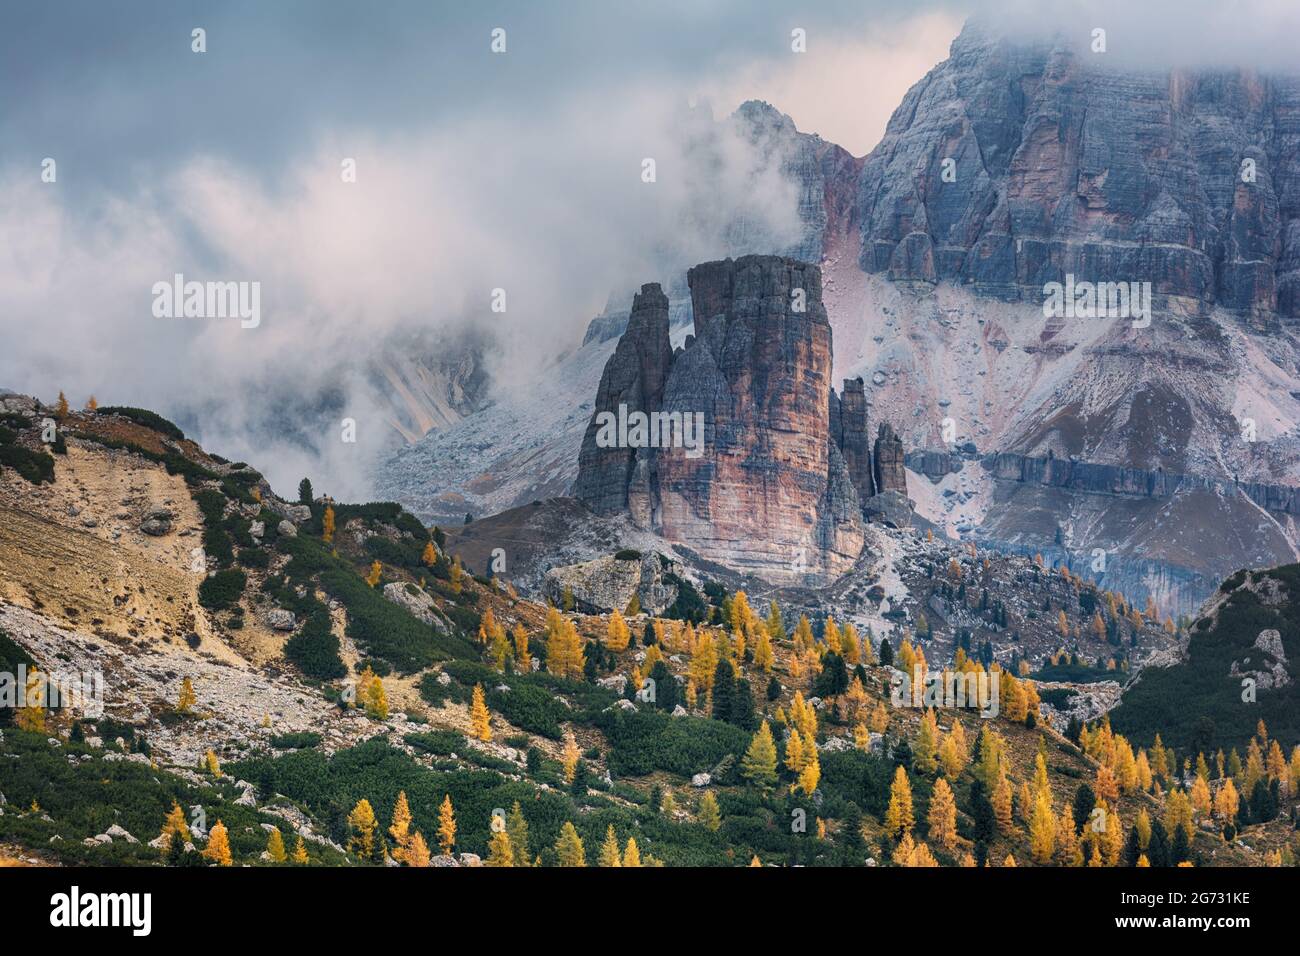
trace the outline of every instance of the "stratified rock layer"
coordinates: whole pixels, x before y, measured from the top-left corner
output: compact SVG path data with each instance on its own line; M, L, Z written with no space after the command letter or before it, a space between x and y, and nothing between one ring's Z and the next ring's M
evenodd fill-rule
M1043 285L1073 272L1081 281L1151 281L1155 292L1259 316L1300 317L1300 80L1241 71L1131 72L1113 69L1107 57L1046 44L994 38L970 24L952 44L950 56L909 91L863 169L858 189L863 268L909 283L971 283L980 293L1013 299L1040 297Z
M889 423L881 423L875 443L874 457L875 480L876 488L879 493L894 491L906 496L907 491L906 476L905 453L902 441Z
M831 332L822 300L819 267L776 256L748 256L699 265L688 272L696 332L675 355L668 350L666 299L660 306L658 286L644 286L625 335L606 367L580 459L575 495L600 514L629 513L634 522L721 564L780 583L813 583L836 577L851 566L863 544L861 507L853 475L841 451L843 435L832 435ZM630 412L659 413L688 421L702 415L704 440L697 455L685 447L600 448L601 413L619 414L621 405ZM861 473L865 434L850 441L855 468Z
M621 405L632 411L652 412L661 407L665 382L673 357L668 335L669 321L669 301L658 283L643 285L641 292L635 295L627 328L603 371L596 399L596 410L617 412ZM599 514L614 514L627 508L629 482L641 450L627 447L598 447L596 422L594 417L584 436L579 459L579 472L573 493Z
M863 378L845 379L841 397L832 393L830 397L830 412L831 434L841 454L860 501L864 501L876 493L868 428L868 417Z

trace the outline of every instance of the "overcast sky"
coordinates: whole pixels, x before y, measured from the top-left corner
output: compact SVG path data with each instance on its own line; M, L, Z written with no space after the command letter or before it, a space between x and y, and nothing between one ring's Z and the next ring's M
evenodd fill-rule
M329 458L339 450L245 435L243 425L264 403L334 387L361 422L376 409L347 362L391 333L466 320L499 322L530 359L569 346L612 289L658 279L656 253L666 241L709 248L710 236L680 237L682 212L695 202L679 137L683 105L707 103L720 118L746 98L766 99L808 130L861 155L871 150L905 91L941 59L969 14L994 15L1009 29L1083 28L1104 17L1115 51L1142 66L1202 60L1286 65L1298 30L1287 3L1063 4L1049 24L1036 3L742 0L548 0L508 2L234 0L215 4L177 0L56 2L0 4L0 385L51 398L62 387L72 400L144 405L183 419L220 452L265 462L278 486L310 467L324 469L344 494L365 494L358 463ZM231 324L154 319L150 287L178 271L190 278L260 280L264 319L257 331ZM758 204L775 229L791 217L791 193L775 184L769 195L710 195L720 216L728 203ZM641 189L639 163L655 155L666 172L654 194ZM510 315L496 318L485 308L490 289L510 289ZM357 161L357 183L342 184L338 166L345 156ZM807 53L792 54L789 35L796 26L807 31ZM490 32L505 28L507 53L490 52ZM191 52L191 30L206 29L207 53ZM57 162L57 182L41 182L41 162Z

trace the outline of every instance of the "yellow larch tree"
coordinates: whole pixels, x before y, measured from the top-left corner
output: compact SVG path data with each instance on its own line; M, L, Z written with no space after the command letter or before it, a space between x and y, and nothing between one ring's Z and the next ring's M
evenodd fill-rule
M387 720L389 712L385 689L382 679L367 667L359 679L361 690L361 697L366 714L373 719L380 720Z
M366 798L361 798L347 817L350 833L348 848L364 859L369 859L374 849L374 840L378 824L370 803Z
M1108 766L1103 765L1098 768L1093 788L1098 799L1110 803L1117 802L1119 797L1119 786L1115 774Z
M884 822L886 831L892 838L910 832L915 824L911 788L906 772L902 766L898 766L891 784L889 802Z
M490 722L490 715L485 702L484 692L481 684L476 684L473 690L470 712L472 733L475 738L482 741L490 741L492 737Z
M530 673L532 668L532 660L529 650L529 637L522 624L516 624L512 630L513 646L513 653L516 669L522 673Z
M1195 827L1193 821L1193 812L1191 800L1187 793L1180 789L1174 789L1167 793L1165 801L1165 810L1163 822L1167 833L1171 840L1176 829L1183 829L1190 845L1195 835Z
M820 778L820 766L816 741L808 737L804 742L805 757L803 766L799 772L797 785L806 795L811 796L817 788Z
M1205 815L1211 810L1212 800L1208 785L1202 777L1196 776L1190 794L1193 809L1197 815Z
M841 632L832 615L828 616L823 627L823 643L826 651L842 656L843 648Z
M1240 800L1238 792L1232 778L1228 777L1219 788L1214 799L1214 812L1217 819L1224 824L1235 822L1239 810Z
M178 802L174 800L172 809L168 814L161 832L161 848L164 853L169 849L171 839L179 837L183 843L189 843L192 838L185 819L183 811Z
M861 661L861 640L854 625L846 622L842 632L843 655L846 665L853 667L857 666Z
M14 715L15 725L20 729L37 733L46 733L46 721L45 708L46 688L43 676L39 670L33 668L27 672L27 677L20 704Z
M843 696L842 702L846 723L856 723L864 713L870 699L861 680L855 675L852 679L848 689Z
M953 780L957 778L965 768L967 758L965 733L960 721L954 717L952 725L939 750L938 758L940 767L945 776Z
M1073 816L1072 806L1067 801L1061 811L1056 828L1056 858L1058 865L1066 867L1081 867L1084 861Z
M630 630L623 616L618 610L614 609L611 613L608 621L605 645L612 651L619 652L627 649L630 642Z
M854 726L853 732L855 749L866 752L870 747L870 732L865 723L860 722Z
M638 868L642 867L641 856L635 838L629 837L624 850L622 865L624 867L629 867Z
M485 610L480 622L480 626L477 635L480 645L485 646L489 645L495 632L499 626L496 621L495 616L490 607Z
M1029 829L1032 859L1036 864L1046 865L1051 862L1056 846L1056 838L1057 820L1052 810L1048 790L1040 789L1035 800L1029 823Z
M515 800L506 821L506 831L510 837L511 842L515 855L515 867L527 867L531 866L529 843L529 827L518 800Z
M883 702L878 702L872 713L869 723L870 728L874 733L883 734L888 729L889 721L888 715Z
M457 829L453 805L449 794L445 794L439 809L438 841L443 856L450 855L454 846Z
M554 847L559 867L585 867L586 863L583 843L572 823L567 820L563 825Z
M741 761L741 774L752 783L763 788L769 788L775 785L777 777L776 773L777 753L770 727L767 721L763 721L751 741L750 745Z
M1001 776L998 781L993 791L992 802L995 818L1000 832L1008 835L1012 830L1012 792L1010 784L1005 776Z
M700 801L698 811L698 819L706 828L713 832L717 832L721 826L721 814L716 798L712 791L706 791Z
M707 631L701 631L695 643L695 647L688 666L689 679L695 684L698 693L711 691L719 658L716 645Z
M513 867L515 859L514 851L508 833L503 829L494 830L489 841L489 855L484 865L491 867Z
M557 676L572 679L581 679L586 661L581 641L573 622L561 616L553 607L548 613L547 622L547 671Z
M562 763L563 771L566 782L572 784L576 776L577 767L580 757L580 753L576 739L571 730L566 730L562 755Z
M805 701L801 693L796 691L791 703L790 719L794 727L798 729L805 737L815 739L817 732L817 726L818 722L816 708L811 704Z
M622 867L622 857L615 830L612 824L608 826L606 836L598 855L597 862L597 867Z
M221 866L231 866L233 862L229 842L227 829L220 818L211 829L207 845L202 852L202 856Z
M787 769L797 775L804 765L805 759L802 736L796 728L791 728L787 736L785 752L785 764Z
M926 710L921 720L913 746L913 756L912 765L914 770L922 774L929 775L937 769L938 735L937 723L933 708Z
M402 862L408 846L412 816L404 789L399 793L394 806L391 824L388 831L392 839L394 848L392 855L395 860Z
M951 789L944 777L938 777L932 793L927 819L930 839L949 850L953 849L957 840L955 799Z
M766 629L759 628L757 632L752 650L754 665L765 674L770 674L775 661L771 638Z
M269 832L266 851L271 860L276 863L284 863L287 859L287 855L283 841L282 834L278 828L272 828Z
M191 678L187 676L183 678L175 712L179 714L189 714L196 703L196 697Z
M413 833L403 853L402 860L406 866L417 868L429 868L431 858L429 849L421 833L417 831Z

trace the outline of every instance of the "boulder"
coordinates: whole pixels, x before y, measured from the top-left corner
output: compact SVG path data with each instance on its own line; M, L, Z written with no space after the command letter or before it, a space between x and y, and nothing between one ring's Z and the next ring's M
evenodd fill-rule
M295 613L287 609L277 607L265 612L264 619L266 625L277 631L289 632L294 630L297 623Z
M644 610L652 614L660 614L674 603L679 588L665 579L666 573L676 570L674 564L657 554L626 551L584 562L551 569L545 574L543 590L557 605L563 600L566 592L572 594L577 610L589 613L608 613L614 610L624 611L635 595Z
M384 586L383 594L386 599L405 608L417 618L441 632L446 632L446 625L431 596L425 591L410 583L394 582Z
M139 842L135 837L118 824L112 824L104 833L112 839L123 839L128 843L134 844Z

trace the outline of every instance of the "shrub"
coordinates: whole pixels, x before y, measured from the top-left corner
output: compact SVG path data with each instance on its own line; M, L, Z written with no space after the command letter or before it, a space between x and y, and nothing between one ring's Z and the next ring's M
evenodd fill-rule
M449 730L436 730L407 734L404 738L405 742L417 749L438 756L447 756L453 753L462 754L467 750L466 740L462 733Z
M662 713L629 713L613 711L600 714L600 723L612 747L608 757L609 768L614 774L638 776L661 770L687 777L713 768L726 756L731 755L738 759L745 752L751 736L739 728L719 721L690 717L674 718Z
M42 452L30 450L21 445L0 443L0 469L7 467L13 469L25 480L32 484L52 483L55 478L55 462L53 457Z
M668 574L664 576L666 582L676 585L678 592L673 604L662 615L667 618L689 621L694 624L702 623L708 617L709 608L691 582L672 574Z
M345 675L347 670L339 654L340 642L332 630L330 614L323 605L313 601L316 606L308 615L304 626L286 642L284 653L306 676L322 680L336 679Z
M323 589L348 609L348 635L370 654L386 659L401 672L407 673L422 669L439 660L477 656L475 649L466 641L460 638L442 635L372 589L355 572L333 569L321 572L319 579Z
M170 421L151 411L139 408L119 406L102 406L97 409L97 415L115 415L126 418L146 427L178 440L184 439L184 434L182 430Z
M448 700L460 703L465 702L468 698L461 687L454 682L449 682L445 685L438 682L436 673L426 673L422 678L418 686L422 699L436 707L440 707Z
M417 568L421 566L422 548L412 541L394 541L379 535L366 539L365 548L368 553L385 564L396 567Z
M209 526L204 529L203 540L204 551L211 560L220 567L224 567L232 562L234 557L233 546L229 536L221 526Z
M238 554L238 563L245 568L256 569L265 569L269 567L270 559L269 552L261 548L253 547L251 548L242 548Z
M236 569L220 571L204 580L198 589L199 604L211 610L225 609L237 603L242 595L247 580L244 572Z
M191 495L203 516L206 525L218 525L223 518L226 501L225 497L217 491L210 489L202 489Z
M548 691L523 683L515 683L508 692L493 691L487 696L490 709L499 713L513 725L530 732L558 740L561 735L561 722L569 717L568 709Z
M31 667L33 662L29 655L17 644L9 638L4 631L0 629L0 673L17 674L20 665ZM15 712L13 707L3 706L0 710L0 726L10 724Z

